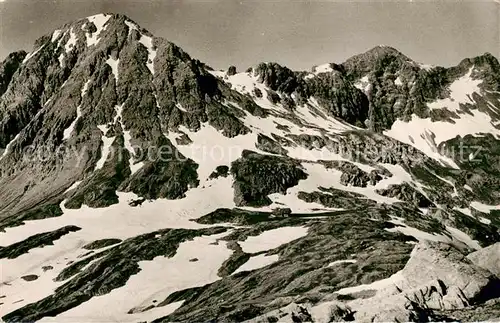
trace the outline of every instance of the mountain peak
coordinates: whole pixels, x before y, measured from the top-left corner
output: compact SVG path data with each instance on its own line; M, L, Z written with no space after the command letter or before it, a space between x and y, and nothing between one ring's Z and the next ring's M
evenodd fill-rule
M354 56L348 59L346 63L353 60L361 60L371 62L377 61L388 58L400 59L408 61L412 61L408 57L396 49L390 46L384 45L379 45L374 47L363 53Z
M399 51L392 47L384 45L379 45L363 53L354 56L346 60L342 65L347 70L355 75L360 77L373 70L381 67L390 65L396 68L398 68L406 64L415 65L415 62Z
M381 55L388 55L401 56L405 56L400 51L393 47L386 45L378 45L365 52L365 54L370 53Z
M117 33L125 30L130 33L133 29L142 35L152 37L152 33L141 27L134 21L128 17L122 14L106 13L99 13L64 24L52 32L36 40L34 48L35 50L46 44L50 38L50 42L57 42L58 46L64 44L69 34L70 44L75 45L84 34L87 41L87 46L96 45L98 44L100 39L104 37L106 31Z

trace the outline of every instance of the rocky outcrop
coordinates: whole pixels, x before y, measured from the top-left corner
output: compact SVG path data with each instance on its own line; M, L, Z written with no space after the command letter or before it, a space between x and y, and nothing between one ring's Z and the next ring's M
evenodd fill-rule
M251 211L237 208L235 209L220 208L197 219L195 221L202 224L211 224L234 223L240 225L248 225L266 221L270 220L271 216L271 213L267 212Z
M368 185L375 185L385 177L389 177L393 175L385 169L375 169L368 173L362 170L357 166L352 163L344 161L319 161L327 168L334 168L342 172L340 183L346 186L366 187Z
M221 177L227 177L229 174L229 167L225 165L219 165L221 166L217 166L215 170L210 174L209 179L215 179Z
M348 303L356 312L355 316L356 320L365 321L416 321L429 320L432 316L432 310L442 310L461 309L475 303L481 303L491 298L498 297L499 279L486 270L474 265L459 251L450 245L434 242L423 242L415 247L410 259L398 277L388 284L386 288L378 292L374 298L365 300L358 300Z
M444 146L450 147L454 147L454 149L445 150L450 158L454 159L461 169L459 180L463 185L467 185L472 188L472 192L468 191L464 196L465 199L469 195L471 199L475 199L489 205L495 205L500 204L500 140L491 134L487 134L483 136L468 135L461 138L455 138L441 144L440 149ZM495 222L495 216L491 219Z
M81 228L74 226L67 226L53 231L47 232L34 235L24 240L5 247L0 247L0 258L6 258L13 259L18 257L26 253L30 250L34 248L41 248L48 245L52 245L54 241L58 240L63 236L67 234L81 230Z
M230 275L242 265L247 262L250 258L250 254L244 252L238 243L234 241L232 241L227 244L228 249L232 249L233 251L232 255L222 264L218 271L218 276L223 277Z
M33 220L37 220L54 217L61 216L63 213L59 205L57 204L45 204L24 212L19 213L14 216L6 218L0 218L0 231L4 231L8 227L13 227L23 225L25 221Z
M468 255L467 257L470 261L476 265L489 271L495 275L500 278L500 243L496 243L489 246L474 252Z
M316 99L318 103L324 106L329 115L343 119L349 123L362 128L366 128L366 122L369 117L369 102L366 96L358 89L354 85L343 73L334 72L332 73L325 73L313 78L307 80L307 85L311 96Z
M290 158L274 156L263 155L250 151L244 151L241 158L233 162L231 166L231 172L234 178L234 200L237 206L262 206L271 204L271 200L266 196L273 193L280 193L285 194L287 189L298 184L299 181L307 178L307 174L302 169L299 162Z
M322 301L315 304L307 299L300 303L294 303L257 317L247 322L265 322L278 320L284 318L302 317L307 319L293 320L297 322L320 322L345 321L368 322L420 322L434 320L444 313L452 313L471 312L469 305L479 302L483 303L488 298L480 298L490 292L497 294L489 294L489 298L498 297L498 289L500 280L487 271L471 263L460 251L446 244L431 242L423 242L416 246L403 270L385 280L351 289L347 288L337 292L344 295L348 293L351 298ZM483 317L488 321L497 317L494 310ZM475 305L480 308L494 307L496 303L490 301L482 305Z
M21 277L21 279L22 279L28 282L37 280L39 278L38 276L33 274L34 275L26 275Z
M109 238L107 239L103 239L97 240L87 244L82 247L84 249L90 250L94 250L103 248L117 244L123 241L121 239L117 239Z
M286 67L280 65L276 63L260 63L254 70L255 75L257 75L259 81L264 84L272 90L283 93L289 95L295 92L301 92L301 88L305 87L304 81L297 77L296 73Z
M376 202L372 200L365 199L363 195L357 193L344 191L339 189L333 188L321 188L321 191L309 192L299 192L297 197L302 200L308 203L317 203L330 208L344 209L363 208L370 206L375 206Z
M399 199L399 200L411 203L416 206L426 208L435 206L426 196L423 195L423 194L407 183L401 184L391 184L388 188L384 189L380 189L376 191L380 195Z
M403 270L402 274L410 286L418 286L430 280L440 280L445 286L444 290L449 293L453 292L450 303L446 303L446 298L442 308L456 308L464 307L464 304L460 305L456 300L463 298L466 302L471 304L483 302L495 296L491 292L500 287L500 282L499 278L494 276L491 272L471 263L460 251L449 245L441 243L426 241L416 246L409 261Z
M5 92L12 78L26 56L28 54L24 51L20 51L9 54L5 59L0 64L0 96Z
M280 145L280 143L279 143L265 135L259 134L257 138L257 141L255 145L256 148L261 150L262 151L274 154L283 155L287 155L287 150Z
M444 321L467 322L496 322L500 321L500 298L497 298L478 305L468 307L463 309L457 310L446 310L434 311L432 314L432 321Z

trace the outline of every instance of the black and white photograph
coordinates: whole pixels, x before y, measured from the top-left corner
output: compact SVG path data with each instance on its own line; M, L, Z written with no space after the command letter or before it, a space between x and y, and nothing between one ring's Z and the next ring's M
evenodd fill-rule
M453 322L500 322L500 0L0 0L0 322L9 323L202 323Z

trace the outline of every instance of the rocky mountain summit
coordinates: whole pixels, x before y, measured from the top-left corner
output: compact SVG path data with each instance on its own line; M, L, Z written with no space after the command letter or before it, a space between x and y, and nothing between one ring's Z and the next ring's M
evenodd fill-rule
M244 322L423 321L500 321L500 63L490 54L469 58L450 68L422 65L389 46L379 46L345 61L311 67L311 71L295 71L276 63L260 63L241 73L232 67L220 72L195 59L173 43L155 36L122 14L100 14L69 23L38 39L31 52L13 52L0 65L0 259L1 263L0 312L4 322L108 322Z

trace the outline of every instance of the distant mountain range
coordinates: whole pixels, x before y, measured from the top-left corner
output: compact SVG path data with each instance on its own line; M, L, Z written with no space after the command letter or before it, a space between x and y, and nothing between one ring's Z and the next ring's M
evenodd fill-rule
M5 322L282 322L500 320L500 63L490 54L465 59L453 68L422 65L389 46L379 46L339 64L331 63L312 67L311 71L295 71L275 63L261 63L242 72L233 67L217 72L167 40L156 37L122 14L101 14L69 23L36 41L32 52L13 52L0 65L0 260L1 268L0 311Z

